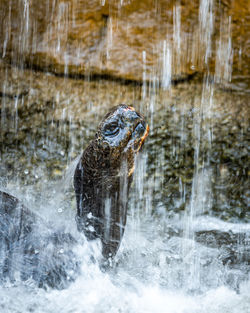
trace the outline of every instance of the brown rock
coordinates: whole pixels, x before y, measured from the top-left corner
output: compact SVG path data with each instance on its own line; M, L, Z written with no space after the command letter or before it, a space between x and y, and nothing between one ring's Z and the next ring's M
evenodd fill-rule
M207 71L214 73L218 82L227 82L231 80L231 76L236 79L249 78L249 68L247 60L249 56L249 31L246 26L250 13L248 1L225 0L221 2L212 0L190 1L186 0L178 1L126 0L116 1L94 0L90 1L82 0L51 0L41 1L27 0L23 1L13 0L2 0L0 7L1 24L0 29L0 51L2 56L7 59L20 64L26 63L31 66L61 74L78 75L107 75L112 77L138 81L149 80L163 81L163 86L167 86L170 78L181 78L193 73Z

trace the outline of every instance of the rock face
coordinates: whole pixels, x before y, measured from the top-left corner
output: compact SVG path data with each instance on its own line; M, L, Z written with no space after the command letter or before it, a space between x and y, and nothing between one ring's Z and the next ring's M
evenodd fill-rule
M32 280L40 287L46 288L49 287L60 289L64 288L72 281L76 278L80 271L79 266L79 261L73 251L73 248L77 242L71 234L60 231L54 231L45 221L25 207L14 197L4 192L0 192L0 253L1 257L0 266L0 283L10 280L11 282Z
M98 121L111 107L120 103L133 103L147 118L151 126L150 135L144 148L148 154L145 166L144 196L140 196L140 201L136 200L135 205L144 208L147 204L146 198L149 194L155 202L151 204L154 211L167 208L170 215L186 210L190 200L194 176L196 183L199 187L197 194L193 195L201 214L208 214L233 222L239 220L248 222L250 218L248 207L249 198L248 193L248 153L249 97L248 93L230 92L217 88L215 84L206 88L196 79L171 86L170 92L157 89L156 94L148 95L143 101L144 86L122 85L118 82L102 80L98 81L81 80L59 77L36 71L24 70L0 63L0 77L3 77L0 117L1 122L0 149L2 163L0 169L0 183L5 186L9 181L16 181L16 177L22 181L21 185L36 185L38 190L42 190L44 179L53 180L62 177L65 167L80 154L94 136ZM201 169L195 174L194 161L197 138L196 130L200 128L201 141L199 147L199 162ZM205 198L199 199L199 195L204 193ZM214 137L210 138L210 129Z
M215 72L217 82L230 81L232 73L235 80L249 75L249 68L246 63L249 56L249 32L245 26L250 12L247 0L236 1L232 0L217 1L213 0L189 1L145 1L136 0L112 1L55 0L35 1L2 0L0 7L0 46L1 56L16 63L27 65L61 74L80 75L107 75L116 78L139 81L146 80L152 80L161 81L163 86L168 86L170 78L181 78L196 72L201 72L208 69L211 73Z

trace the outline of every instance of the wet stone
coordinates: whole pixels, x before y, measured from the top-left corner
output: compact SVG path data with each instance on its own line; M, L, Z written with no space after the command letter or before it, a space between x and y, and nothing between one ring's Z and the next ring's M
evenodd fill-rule
M123 102L132 104L145 114L151 127L150 134L144 148L147 159L145 167L145 176L154 180L144 179L143 184L144 188L142 198L152 193L153 212L159 202L165 206L167 214L182 212L188 209L192 193L193 175L201 175L205 168L210 169L208 190L211 194L211 204L203 210L203 214L213 215L228 221L241 221L245 222L249 220L249 211L246 206L249 199L247 182L248 168L247 153L248 141L247 137L248 95L240 93L229 93L220 89L217 85L211 85L214 89L210 113L211 117L204 119L200 116L201 109L195 99L202 96L203 87L198 79L173 86L168 92L160 89L153 95L148 94L145 99L141 97L143 86L123 85L117 82L80 80L58 77L28 70L19 70L1 62L0 71L8 74L5 83L7 90L29 90L28 94L18 100L18 110L14 110L15 100L5 96L0 97L1 111L1 139L0 146L2 166L0 170L2 177L6 177L5 181L10 182L19 176L20 184L42 184L42 179L57 180L61 178L67 165L82 152L93 135L97 123L109 108ZM152 100L154 96L154 114L147 105ZM198 151L198 161L194 160ZM146 204L142 200L141 207ZM30 173L24 174L25 169ZM199 130L200 141L197 136ZM132 193L132 198L136 195Z
M245 27L249 14L249 6L247 1L234 2L234 1L213 2L212 8L204 2L196 0L191 2L186 0L168 2L161 0L156 2L149 0L118 1L110 0L105 1L93 0L89 4L85 1L63 0L54 1L50 0L40 2L30 1L26 12L26 2L2 0L0 10L0 52L4 59L12 63L52 72L59 75L69 75L75 77L112 77L116 79L131 81L151 81L156 78L156 83L167 87L170 74L176 80L182 80L191 76L195 73L206 71L208 67L210 72L215 74L215 80L226 87L232 76L235 90L249 90L249 69L248 65L249 51L247 43L249 34ZM17 89L13 87L15 94Z

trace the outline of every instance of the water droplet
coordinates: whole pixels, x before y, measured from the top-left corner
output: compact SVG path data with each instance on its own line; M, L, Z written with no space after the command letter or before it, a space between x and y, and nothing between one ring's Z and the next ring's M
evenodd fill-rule
M87 214L87 218L90 219L91 219L93 215L92 214L91 212Z
M94 232L95 230L93 226L89 226L88 229L90 232Z
M27 169L25 169L24 172L25 175L28 175L29 174L29 170Z

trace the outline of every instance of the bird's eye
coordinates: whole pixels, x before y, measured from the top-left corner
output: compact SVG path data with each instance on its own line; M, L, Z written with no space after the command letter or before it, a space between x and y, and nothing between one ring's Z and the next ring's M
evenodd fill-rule
M109 124L105 127L104 131L105 135L110 136L116 136L119 132L119 127L117 123L115 122L113 122Z

